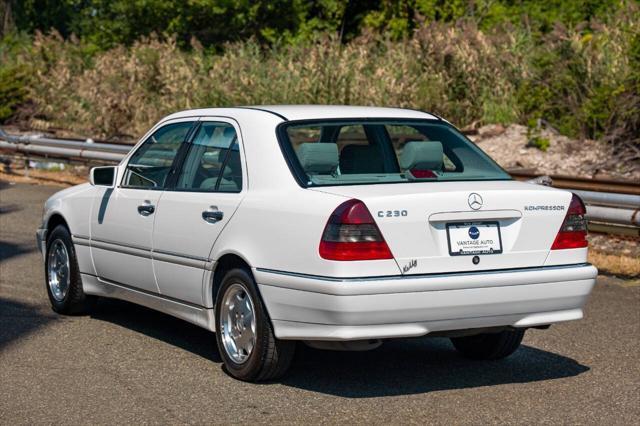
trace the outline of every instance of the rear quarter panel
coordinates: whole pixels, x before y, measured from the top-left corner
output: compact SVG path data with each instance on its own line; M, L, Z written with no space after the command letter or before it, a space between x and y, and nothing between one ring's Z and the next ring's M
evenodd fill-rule
M292 188L285 191L250 191L214 246L211 258L216 259L228 253L236 253L246 260L251 267L305 274L336 277L362 277L400 274L395 260L339 262L322 259L319 254L319 245L324 228L333 210L348 198L296 188Z

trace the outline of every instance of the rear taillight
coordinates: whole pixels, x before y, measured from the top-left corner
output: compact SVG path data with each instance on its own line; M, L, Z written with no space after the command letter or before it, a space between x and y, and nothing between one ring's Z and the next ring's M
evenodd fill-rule
M588 246L587 238L587 222L585 217L586 211L585 207L581 199L574 194L571 201L570 205L563 223L552 246L551 250L582 248Z
M347 261L366 260L389 259L393 258L388 246L369 211L361 200L352 199L343 203L334 210L325 227L319 247L319 253L322 258L329 260Z

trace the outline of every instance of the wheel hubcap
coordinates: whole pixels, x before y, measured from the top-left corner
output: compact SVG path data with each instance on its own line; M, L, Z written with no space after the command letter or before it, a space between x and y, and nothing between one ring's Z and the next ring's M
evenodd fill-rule
M51 293L55 300L59 301L63 301L68 291L70 282L70 268L68 251L64 243L60 239L56 239L51 245L49 249L47 266L48 278L48 283Z
M252 352L256 341L256 322L254 312L254 305L250 295L241 284L233 284L228 288L223 296L220 315L221 332L221 336L224 348L227 354L235 363L242 364L248 359Z

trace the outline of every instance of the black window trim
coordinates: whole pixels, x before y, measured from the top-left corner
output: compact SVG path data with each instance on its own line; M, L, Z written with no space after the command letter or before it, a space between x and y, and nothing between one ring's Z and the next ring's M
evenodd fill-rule
M226 167L230 157L233 150L234 145L238 145L238 155L240 155L237 134L232 141L227 149L227 152L223 161L214 189L214 191L210 191L208 192L223 193L240 193L242 190L242 186L239 191L220 191L219 188L223 177L224 171Z
M174 189L186 158L191 148L191 144L201 127L202 123L199 119L196 124L192 127L180 147L170 170L168 178L164 188L165 191Z
M285 159L291 173L298 184L302 188L316 188L320 187L378 185L417 183L437 183L438 181L419 180L411 181L385 182L360 182L336 185L337 184L309 184L306 178L306 174L296 159L296 155L288 137L287 128L302 125L341 123L362 123L362 124L379 122L405 124L420 122L429 122L450 127L458 133L469 143L473 146L476 144L468 138L457 128L445 120L430 113L436 119L422 118L415 118L357 117L353 117L322 119L310 119L292 120L279 123L276 127L276 135L281 152ZM490 181L504 181L513 180L509 173L505 170L494 160L483 151L478 148L479 152L509 177L502 179L498 178L494 179L467 179L456 181L457 182Z

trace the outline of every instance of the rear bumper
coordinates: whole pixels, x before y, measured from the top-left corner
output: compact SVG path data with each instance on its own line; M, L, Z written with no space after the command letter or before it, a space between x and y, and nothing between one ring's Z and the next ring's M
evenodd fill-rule
M275 336L281 339L307 340L353 340L421 336L435 331L456 330L499 326L530 327L583 318L582 309L595 283L598 269L588 264L470 273L355 279L339 279L286 273L255 268L254 274L274 327Z

